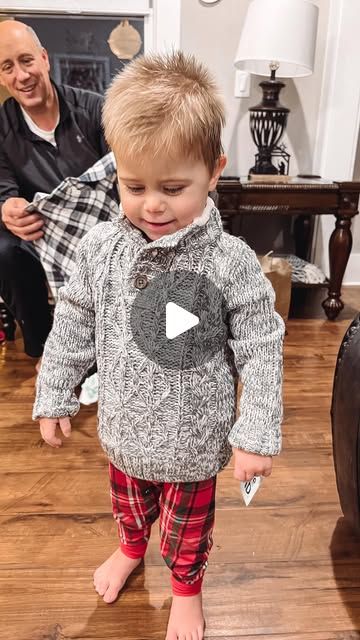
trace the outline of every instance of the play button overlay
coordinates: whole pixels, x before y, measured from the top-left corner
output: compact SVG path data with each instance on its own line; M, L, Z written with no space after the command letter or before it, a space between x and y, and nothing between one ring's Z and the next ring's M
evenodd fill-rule
M189 312L185 309L172 302L166 303L166 337L169 339L173 339L195 326L199 323L199 317Z
M213 284L211 280L203 275L188 271L174 271L160 274L154 277L146 276L146 286L138 291L132 306L130 319L132 335L138 347L144 355L162 367L174 370L189 370L202 366L211 360L217 352L226 346L227 339L226 310L225 303L221 290Z

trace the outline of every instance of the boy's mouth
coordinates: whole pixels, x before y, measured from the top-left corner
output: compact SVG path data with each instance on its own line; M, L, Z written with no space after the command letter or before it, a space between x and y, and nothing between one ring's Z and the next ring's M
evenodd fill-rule
M144 219L145 224L151 228L161 228L167 226L175 221L173 221L173 220L165 222L152 222L145 220Z

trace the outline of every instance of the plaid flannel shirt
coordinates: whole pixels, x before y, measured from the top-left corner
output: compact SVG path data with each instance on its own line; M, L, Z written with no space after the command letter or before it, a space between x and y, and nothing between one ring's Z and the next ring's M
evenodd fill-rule
M77 178L71 177L67 178L49 194L36 194L33 201L26 209L30 212L39 212L45 221L43 228L44 236L33 242L45 271L53 297L57 301L58 291L68 280L75 264L76 253L79 240L98 222L111 220L119 216L116 167L113 153L109 153L97 162L84 173Z

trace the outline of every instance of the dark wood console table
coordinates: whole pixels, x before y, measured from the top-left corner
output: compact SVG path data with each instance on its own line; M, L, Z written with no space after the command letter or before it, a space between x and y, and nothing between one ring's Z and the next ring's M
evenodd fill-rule
M305 248L311 232L313 215L333 215L335 219L335 227L329 242L329 252L330 274L328 285L328 295L322 304L328 318L334 321L344 306L341 297L341 287L344 274L352 247L351 220L357 214L360 189L360 182L333 182L320 179L306 180L295 178L286 183L260 183L249 181L246 177L237 179L220 179L217 186L218 206L222 217L225 229L232 233L232 223L235 216L258 214L266 215L279 214L297 216L295 227L295 236L296 254L306 259Z

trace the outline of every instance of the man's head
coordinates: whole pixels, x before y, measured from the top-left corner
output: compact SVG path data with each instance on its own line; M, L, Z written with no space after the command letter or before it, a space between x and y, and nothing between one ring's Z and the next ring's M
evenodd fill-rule
M222 154L221 135L224 119L224 108L216 87L207 70L191 56L178 52L167 55L150 55L137 58L118 74L107 91L103 114L105 136L116 157L122 206L128 218L152 239L174 232L192 222L204 209L208 191L213 190L226 161Z
M49 73L50 66L47 53L41 44L35 33L29 26L14 20L0 21L0 84L5 87L12 97L30 114L46 107L46 103L52 92L52 88Z

